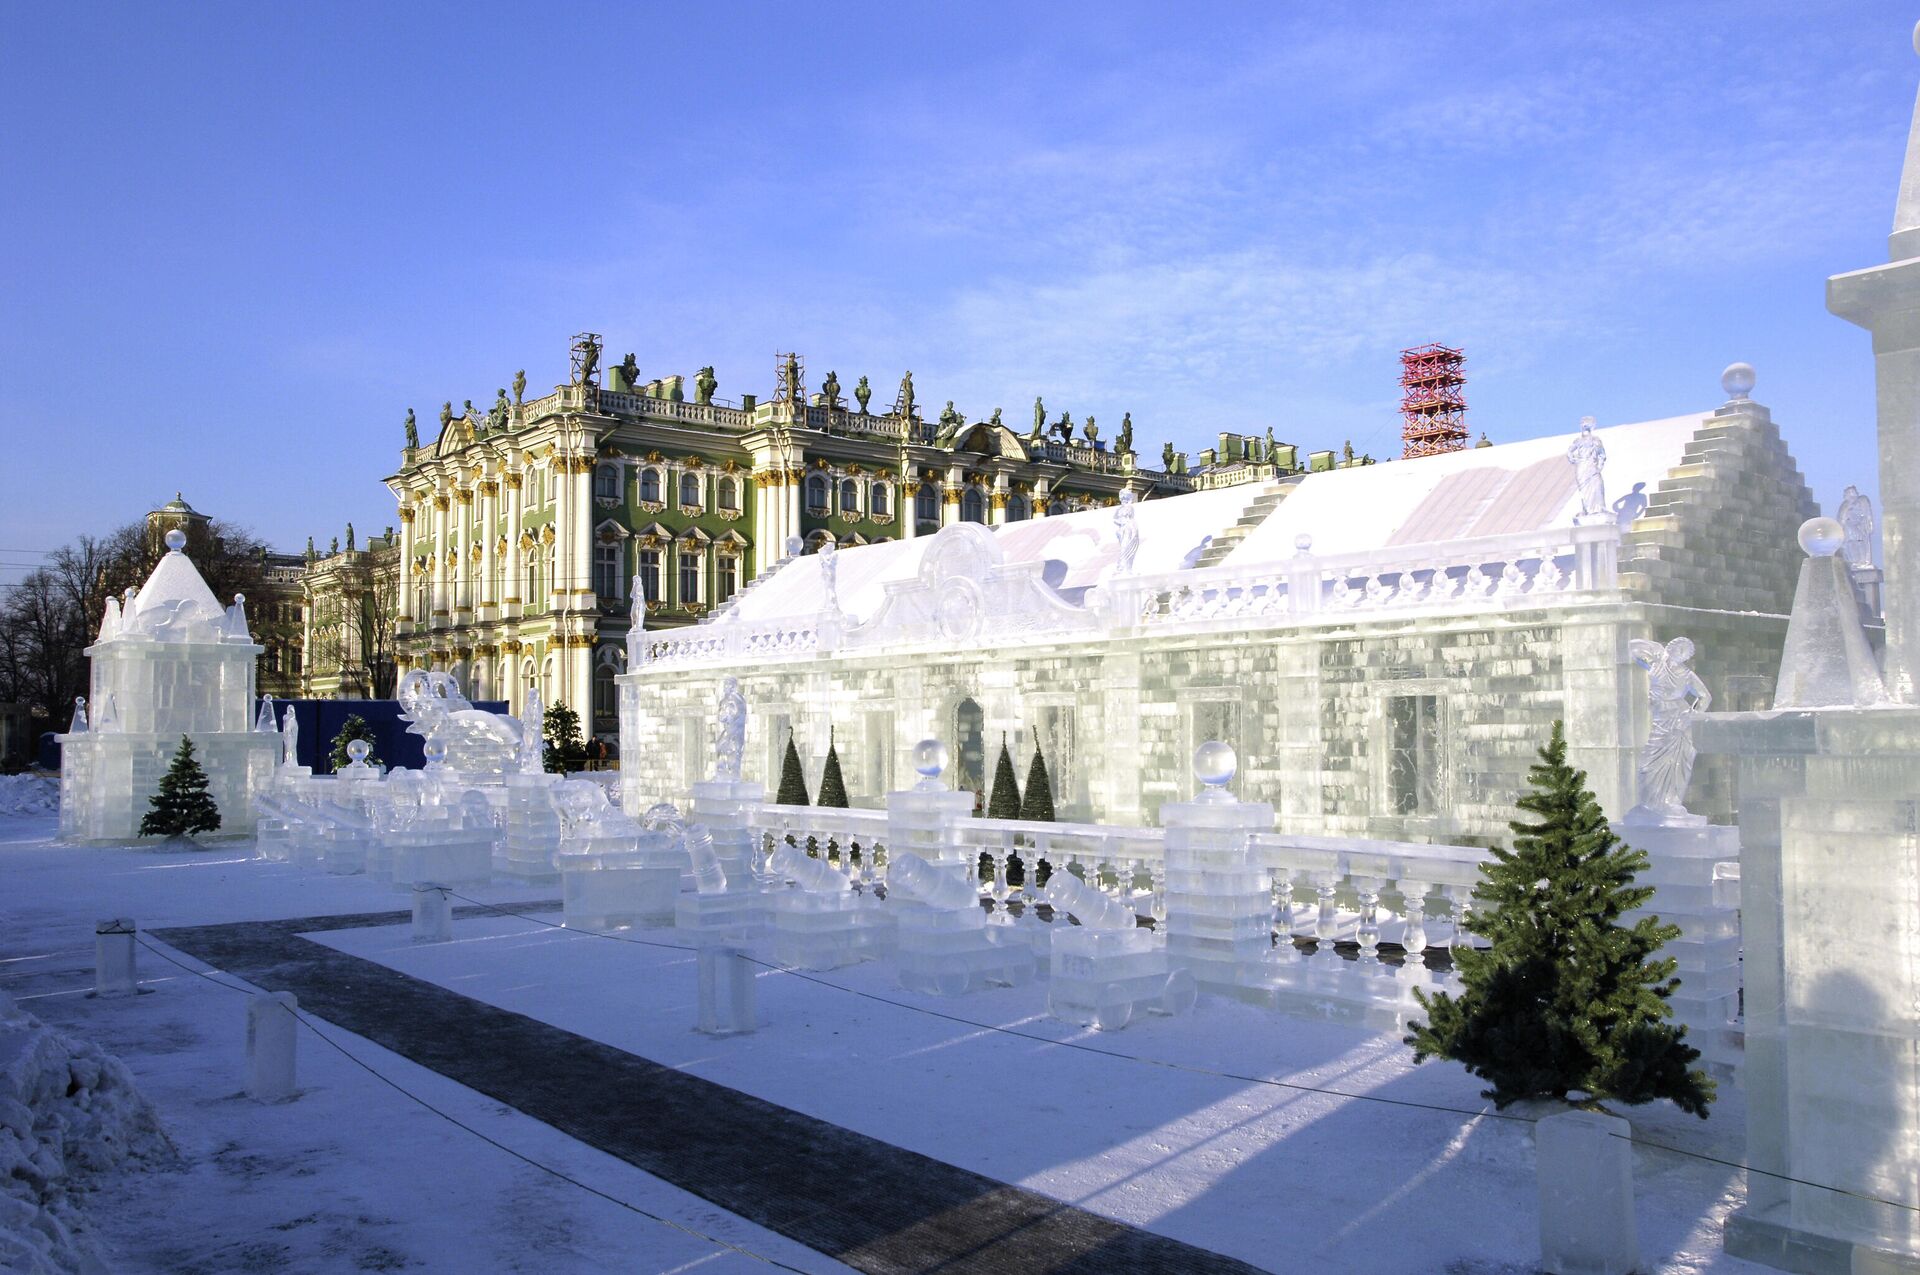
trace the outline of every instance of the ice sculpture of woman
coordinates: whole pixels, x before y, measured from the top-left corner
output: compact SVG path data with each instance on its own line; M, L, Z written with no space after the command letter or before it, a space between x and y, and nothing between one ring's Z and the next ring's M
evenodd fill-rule
M1120 492L1119 503L1114 512L1114 521L1118 544L1117 574L1126 575L1132 574L1140 543L1140 534L1137 524L1137 514L1135 509L1136 493L1129 488Z
M1579 435L1568 449L1567 458L1574 465L1576 486L1580 501L1579 516L1603 516L1611 520L1612 515L1605 497L1603 470L1607 457L1605 447L1594 433L1595 417L1582 417Z
M1693 716L1711 706L1711 692L1689 665L1695 649L1689 638L1677 637L1664 645L1647 639L1630 639L1629 652L1634 661L1647 669L1652 718L1651 732L1640 758L1638 773L1640 803L1627 819L1639 823L1689 823L1698 821L1685 810L1684 800L1697 752L1691 735Z

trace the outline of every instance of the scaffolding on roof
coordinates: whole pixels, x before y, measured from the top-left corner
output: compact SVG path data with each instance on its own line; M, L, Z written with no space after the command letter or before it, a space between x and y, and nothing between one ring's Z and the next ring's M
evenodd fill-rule
M1402 374L1403 458L1413 458L1461 450L1467 447L1468 431L1465 422L1463 350L1432 343L1401 351Z

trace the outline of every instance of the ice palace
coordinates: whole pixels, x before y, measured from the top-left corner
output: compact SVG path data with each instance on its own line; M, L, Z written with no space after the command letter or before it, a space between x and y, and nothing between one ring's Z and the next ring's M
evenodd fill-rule
M244 599L216 600L176 542L142 590L110 604L64 747L58 823L7 846L51 891L104 900L85 874L166 868L91 934L99 1000L209 1035L233 992L249 994L246 1092L284 1119L339 1104L354 1079L299 1023L466 1133L521 1138L519 1159L674 1228L688 1255L806 1270L1193 1270L1324 1269L1920 1271L1920 538L1920 113L1916 117L1886 262L1829 280L1828 309L1871 333L1878 367L1882 569L1864 502L1821 517L1744 363L1724 370L1721 403L1688 415L1306 477L836 551L790 553L705 623L665 634L635 626L620 687L619 790L544 771L536 693L519 721L474 710L444 671L410 671L399 695L428 765L383 773L361 749L337 776L298 766L272 702L256 702ZM1656 1111L1491 1114L1458 1069L1409 1070L1398 1042L1425 991L1453 989L1462 915L1553 721L1623 839L1649 853L1650 911L1680 926L1673 1011L1724 1092L1707 1134ZM87 1213L60 1191L64 1161L167 1154L129 1069L49 1028L0 991L0 1160L22 1187L0 1197L0 1256L26 1270L82 1269ZM213 903L175 882L206 859L176 848L124 869L142 809L181 736L193 740L220 812L226 896ZM975 806L1003 745L1015 772L1043 776L1056 817L986 817ZM849 806L770 800L792 770L806 790L843 785ZM405 1107L442 1156L487 1155ZM155 1073L177 1100L218 1062ZM54 908L22 931L53 946L73 919ZM367 1159L407 1197L420 1165ZM1277 1200L1328 1217L1262 1229ZM1363 1160L1398 1187L1317 1170ZM1280 1189L1233 1180L1259 1158ZM967 1088L984 1075L998 1098L983 1114ZM235 1139L284 1137L224 1115ZM132 995L160 967L183 985ZM1404 1197L1453 1211L1432 1227ZM95 1095L89 1135L67 1108ZM1064 1162L1021 1132L1074 1148Z

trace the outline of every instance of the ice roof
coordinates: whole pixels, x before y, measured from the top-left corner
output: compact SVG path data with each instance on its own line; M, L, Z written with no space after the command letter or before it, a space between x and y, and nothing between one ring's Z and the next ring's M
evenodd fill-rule
M1244 565L1293 557L1297 535L1311 534L1314 555L1335 555L1568 526L1578 509L1573 467L1565 456L1575 432L1422 458L1311 474L1292 487L1284 501L1227 556L1228 565ZM1646 506L1633 497L1650 497L1671 470L1682 463L1686 446L1707 416L1696 414L1594 430L1608 453L1603 472L1608 500L1628 519Z

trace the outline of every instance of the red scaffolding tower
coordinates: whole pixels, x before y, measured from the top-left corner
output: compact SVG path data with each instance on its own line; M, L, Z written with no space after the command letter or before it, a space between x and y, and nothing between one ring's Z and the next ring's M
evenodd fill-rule
M1435 343L1401 351L1402 372L1403 458L1412 458L1462 450L1467 446L1468 431L1465 422L1463 351Z

